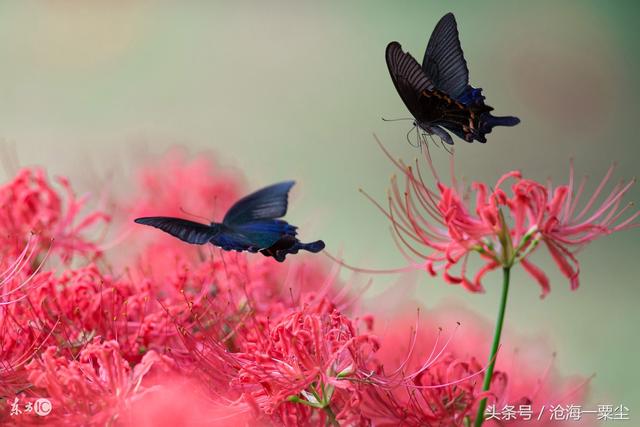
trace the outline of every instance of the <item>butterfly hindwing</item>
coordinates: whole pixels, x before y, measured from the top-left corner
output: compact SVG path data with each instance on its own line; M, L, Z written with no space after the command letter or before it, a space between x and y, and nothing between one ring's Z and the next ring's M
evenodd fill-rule
M215 236L216 232L211 226L183 219L171 217L144 217L135 219L135 223L151 226L159 229L186 242L194 244L203 244L207 243Z
M244 197L234 204L227 212L223 220L223 224L230 226L236 226L258 220L271 219L280 218L286 214L288 205L288 194L291 188L294 184L294 181L285 181L264 188L248 195Z
M469 79L469 73L466 61L460 44L459 35L455 18L452 13L448 13L440 19L430 37L425 53L423 61L422 68L425 73L431 80L436 88L457 99L461 96L467 87Z
M243 235L229 230L227 231L223 231L217 234L211 239L211 243L227 251L233 250L238 251L247 251L255 253L260 249L256 244Z
M435 135L439 137L442 141L449 145L453 145L454 143L452 139L450 134L445 130L439 126L434 125L430 127L430 131ZM454 133L455 133L462 138L464 138L464 134L461 134L454 131Z
M271 246L284 236L289 236L293 237L297 235L296 227L289 224L286 221L274 219L276 220L260 220L234 226L230 229L235 233L242 235L253 244L263 249Z

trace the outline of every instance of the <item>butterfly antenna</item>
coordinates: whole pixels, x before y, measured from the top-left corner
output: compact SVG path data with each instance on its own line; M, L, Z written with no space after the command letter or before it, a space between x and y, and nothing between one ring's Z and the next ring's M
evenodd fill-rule
M186 211L184 208L180 207L180 211L188 215L204 220L208 223L211 221L210 219L193 213Z
M384 117L381 117L382 120L386 122L392 122L401 121L412 120L412 118L404 118L388 119Z

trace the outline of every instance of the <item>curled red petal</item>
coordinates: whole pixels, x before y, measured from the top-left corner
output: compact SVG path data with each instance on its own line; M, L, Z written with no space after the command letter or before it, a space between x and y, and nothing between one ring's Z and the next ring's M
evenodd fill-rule
M541 269L530 262L526 259L522 259L521 263L524 269L538 282L540 286L542 291L540 297L543 298L550 292L550 285L549 280L545 273Z

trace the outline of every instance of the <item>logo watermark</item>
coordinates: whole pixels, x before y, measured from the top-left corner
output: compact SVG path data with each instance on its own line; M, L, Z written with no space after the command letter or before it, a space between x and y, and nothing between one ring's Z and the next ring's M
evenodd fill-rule
M35 414L43 417L49 415L53 409L53 405L48 399L44 398L39 398L34 402L28 401L23 405L20 404L20 399L16 396L10 407L10 416L19 416L25 414Z
M34 406L34 410L37 415L41 416L45 416L49 414L52 410L52 405L50 401L48 399L44 398L40 398L35 402Z

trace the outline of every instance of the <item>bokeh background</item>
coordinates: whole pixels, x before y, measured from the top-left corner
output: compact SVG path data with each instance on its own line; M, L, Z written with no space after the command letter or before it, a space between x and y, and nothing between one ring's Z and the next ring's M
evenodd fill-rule
M112 174L115 190L128 188L132 166L143 158L162 153L177 144L194 153L213 149L224 166L242 170L251 189L290 177L298 181L288 219L302 227L303 236L324 238L329 250L360 266L386 268L404 264L392 242L385 218L356 190L361 187L383 200L393 167L377 147L371 134L376 133L396 156L411 160L419 153L406 143L407 122L383 123L379 117L407 117L407 113L388 76L384 58L385 44L394 39L420 59L436 20L449 11L455 12L473 85L482 87L497 114L515 114L523 120L519 127L496 129L486 145L457 142L456 167L464 177L492 182L505 171L518 168L531 178L566 180L570 158L574 158L577 171L599 179L613 160L618 163L618 177L629 179L638 173L640 98L639 2L629 1L445 2L148 2L25 1L0 3L0 135L5 178L10 177L16 156L21 165L44 165L50 173L70 176L81 190L95 190L96 184ZM590 403L625 404L638 424L640 339L640 264L638 260L640 229L600 240L580 254L582 287L574 293L548 257L536 258L552 276L552 293L542 301L536 284L516 268L507 317L507 330L550 342L557 355L557 365L564 373L594 374ZM499 274L486 277L487 294L473 295L422 274L414 292L429 307L454 299L493 319L499 295ZM395 277L375 276L372 294L391 286L410 294ZM448 155L436 148L434 158L446 170ZM640 201L640 187L636 186L627 199Z

